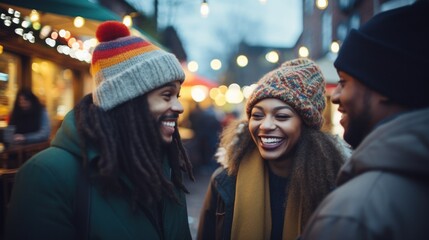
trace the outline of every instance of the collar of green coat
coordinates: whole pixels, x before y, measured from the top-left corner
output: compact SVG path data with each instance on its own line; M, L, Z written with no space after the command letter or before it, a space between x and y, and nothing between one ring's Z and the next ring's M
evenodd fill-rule
M63 149L79 157L83 156L82 155L82 150L80 144L82 140L79 136L77 130L75 118L74 110L72 110L64 117L63 121L54 138L52 142L52 146L58 147ZM90 162L94 159L100 155L97 149L90 143L88 143L87 148L85 154L88 158Z

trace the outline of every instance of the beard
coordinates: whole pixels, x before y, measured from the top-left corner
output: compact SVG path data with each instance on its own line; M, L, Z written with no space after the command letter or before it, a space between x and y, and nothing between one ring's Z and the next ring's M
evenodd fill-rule
M356 149L367 135L368 135L372 128L371 123L372 116L371 112L371 104L370 106L371 96L368 90L364 95L363 101L362 102L362 106L365 106L363 111L359 113L353 114L349 114L349 122L347 128L344 133L344 140L354 149Z

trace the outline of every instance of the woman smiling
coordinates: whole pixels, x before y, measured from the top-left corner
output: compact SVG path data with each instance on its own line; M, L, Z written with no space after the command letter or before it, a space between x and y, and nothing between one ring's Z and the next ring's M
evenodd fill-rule
M279 68L268 73L258 81L257 86L246 104L247 119L232 124L222 132L220 147L225 150L221 167L213 174L201 214L198 239L296 239L301 233L309 217L323 198L333 189L337 173L346 157L337 140L332 136L320 130L323 123L322 113L325 107L325 81L319 68L313 61L306 59L297 59L283 63Z

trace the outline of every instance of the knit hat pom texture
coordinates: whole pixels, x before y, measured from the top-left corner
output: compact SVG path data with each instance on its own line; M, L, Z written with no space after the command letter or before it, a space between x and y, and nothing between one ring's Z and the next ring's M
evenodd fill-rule
M96 32L96 37L99 42L105 42L117 39L119 38L124 37L130 36L130 32L127 26L119 22L115 21L107 21L99 25Z

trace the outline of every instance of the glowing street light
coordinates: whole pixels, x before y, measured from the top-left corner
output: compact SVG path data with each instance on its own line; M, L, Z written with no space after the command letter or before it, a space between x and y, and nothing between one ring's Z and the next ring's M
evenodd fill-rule
M208 4L206 0L202 0L204 1L202 2L200 8L200 12L203 17L207 17L210 11Z
M298 51L299 56L305 58L309 56L309 51L307 47L303 46L301 46Z
M244 55L239 55L236 60L236 61L238 65L238 66L243 67L247 66L248 62L248 58Z

